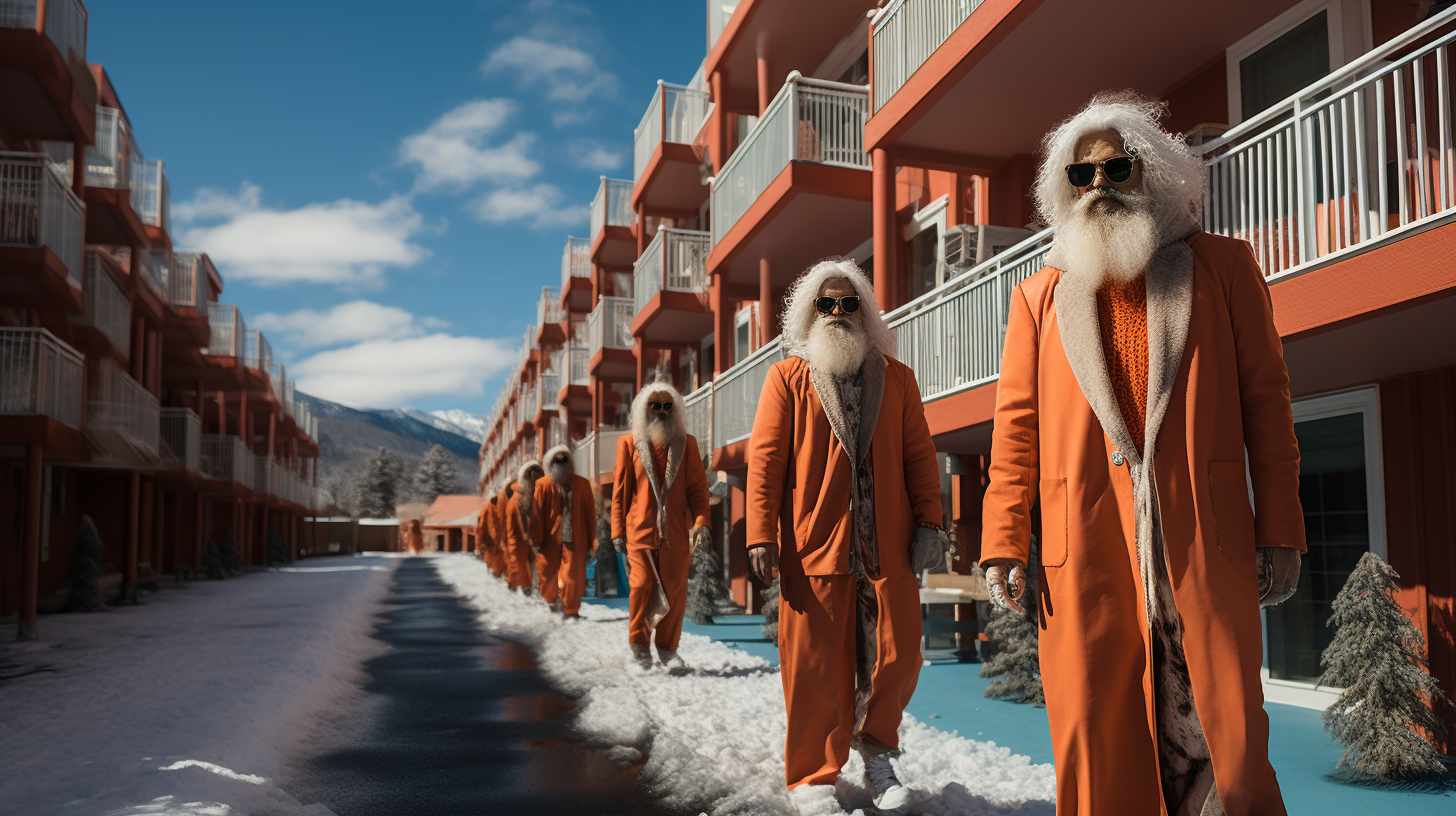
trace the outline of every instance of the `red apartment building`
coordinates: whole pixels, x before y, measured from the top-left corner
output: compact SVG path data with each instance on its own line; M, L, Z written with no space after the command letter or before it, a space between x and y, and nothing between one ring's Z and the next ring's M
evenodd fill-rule
M1392 0L1239 0L1219 6L1109 0L1092 16L1073 0L712 0L704 67L685 87L660 82L635 133L633 182L602 180L587 240L568 239L560 291L547 288L518 370L503 393L481 456L481 487L498 490L521 462L568 438L576 445L578 468L607 489L625 401L656 371L671 376L687 396L690 428L730 488L716 530L737 600L753 610L758 600L741 548L746 441L766 369L781 357L775 317L787 286L811 261L845 255L872 273L880 303L898 336L901 360L915 369L945 471L946 506L964 566L975 560L1006 304L1012 287L1038 269L1054 236L1035 225L1030 194L1041 136L1101 89L1133 88L1168 102L1169 122L1209 164L1204 228L1249 241L1265 269L1285 350L1303 459L1302 498L1311 545L1298 595L1265 615L1267 698L1323 708L1337 695L1315 686L1331 602L1361 554L1373 549L1401 572L1403 604L1426 636L1432 671L1447 689L1456 687L1453 606L1456 571L1456 134L1452 133L1456 8Z
M170 232L169 191L163 162L145 159L118 92L102 66L86 62L87 11L81 0L49 0L0 11L0 200L0 619L17 621L21 638L35 637L37 612L61 608L81 515L93 519L106 546L104 584L115 599L135 600L138 588L167 574L190 575L200 569L203 545L232 532L244 564L262 563L268 531L277 531L295 554L301 520L315 505L317 426L260 332L246 329L237 307L218 303L224 282L205 253L175 250Z

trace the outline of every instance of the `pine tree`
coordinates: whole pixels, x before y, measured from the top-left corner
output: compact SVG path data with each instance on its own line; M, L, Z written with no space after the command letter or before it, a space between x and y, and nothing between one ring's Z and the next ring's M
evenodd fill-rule
M417 499L427 504L432 503L440 494L455 494L463 491L457 470L443 446L436 444L426 453L415 472L413 480L413 488Z
M984 697L1045 706L1045 698L1040 675L1038 656L1038 628L1033 615L1034 608L1028 606L1028 612L1023 614L1006 611L996 613L986 627L987 637L997 645L998 649L995 655L982 665L979 674L982 678L998 677L984 689Z
M689 584L686 614L693 623L700 625L710 625L714 623L713 614L723 600L729 595L729 591L722 578L720 562L710 546L693 547L691 567L694 574Z
M1446 770L1439 754L1421 732L1441 738L1445 728L1432 709L1434 701L1446 699L1422 654L1424 638L1394 599L1399 575L1374 553L1366 552L1333 602L1329 625L1337 628L1331 643L1322 654L1323 673L1319 685L1345 688L1339 699L1322 714L1326 730L1347 747L1336 768L1348 767L1354 775L1392 779L1410 779L1440 775Z
M228 576L223 566L221 554L217 545L210 539L204 543L202 555L202 572L210 579L223 579Z
M277 564L285 564L289 562L288 552L284 541L280 533L276 530L270 529L267 534L266 545L266 558L268 567Z
M231 529L225 531L222 545L219 550L219 562L224 575L232 575L239 574L239 551Z
M387 449L381 446L371 459L358 487L357 509L361 518L387 518L392 516L397 500L397 464Z
M103 598L100 583L105 555L105 546L93 521L88 515L82 515L69 573L68 606L75 611L92 612L107 611L107 607Z
M765 620L762 629L765 637L776 644L778 643L778 622L780 599L779 577L775 577L771 585L760 593L765 602L763 609Z

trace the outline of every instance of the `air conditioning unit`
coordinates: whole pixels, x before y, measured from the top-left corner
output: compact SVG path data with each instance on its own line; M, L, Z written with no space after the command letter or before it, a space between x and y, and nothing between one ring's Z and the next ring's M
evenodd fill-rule
M1034 234L1032 230L1020 228L962 224L947 229L944 234L944 256L946 265L950 268L951 276L962 273L1012 247Z

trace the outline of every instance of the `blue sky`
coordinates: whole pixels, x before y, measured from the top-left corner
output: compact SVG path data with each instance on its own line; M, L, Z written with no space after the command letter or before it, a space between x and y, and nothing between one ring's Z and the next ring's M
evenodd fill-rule
M567 234L586 235L588 206L601 175L631 178L631 137L658 79L686 83L705 55L705 4L699 0L568 3L561 0L446 2L90 0L89 60L105 65L147 158L165 160L171 189L174 243L210 253L225 277L222 301L239 304L250 326L262 328L302 391L358 406L489 411L535 311L542 285L559 285L561 253Z

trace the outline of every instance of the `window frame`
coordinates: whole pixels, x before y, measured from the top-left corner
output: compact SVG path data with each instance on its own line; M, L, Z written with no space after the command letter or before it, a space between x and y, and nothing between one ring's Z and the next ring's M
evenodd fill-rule
M1330 72L1334 71L1373 48L1370 0L1302 0L1271 21L1227 48L1225 56L1229 127L1238 126L1244 119L1242 112L1242 85L1240 68L1242 61L1321 12L1326 12Z

